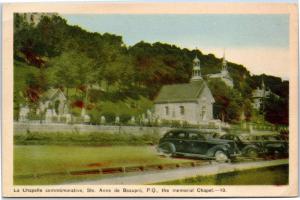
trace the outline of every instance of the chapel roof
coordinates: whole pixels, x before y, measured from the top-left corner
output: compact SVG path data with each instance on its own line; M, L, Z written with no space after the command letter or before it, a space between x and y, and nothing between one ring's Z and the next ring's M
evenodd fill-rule
M205 86L205 84L203 80L197 80L199 81L194 81L190 83L180 84L164 85L158 95L155 101L155 103L177 102L183 102L196 101L202 92Z
M63 94L61 90L57 88L51 88L49 89L43 94L42 99L47 100L51 100L55 98L55 97L61 93L62 94Z
M196 54L196 56L193 60L193 62L200 62L199 58L197 56Z

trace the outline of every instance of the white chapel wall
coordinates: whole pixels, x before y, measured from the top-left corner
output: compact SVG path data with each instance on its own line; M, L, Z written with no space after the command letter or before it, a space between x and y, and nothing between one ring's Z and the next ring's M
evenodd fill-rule
M176 103L165 103L155 104L155 111L156 115L159 119L166 120L171 120L186 121L193 124L197 123L197 112L198 106L196 102L180 102ZM181 106L183 106L184 110L184 114L181 114ZM166 112L166 108L167 106L169 110L169 114L167 116Z

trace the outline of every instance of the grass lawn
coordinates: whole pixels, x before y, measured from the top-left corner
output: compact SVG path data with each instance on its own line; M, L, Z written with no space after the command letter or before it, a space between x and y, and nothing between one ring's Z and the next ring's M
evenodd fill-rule
M269 167L264 168L254 169L241 171L237 171L228 173L224 173L216 175L206 176L198 176L193 178L189 178L180 180L158 183L158 185L284 185L288 184L288 178L289 174L288 169L288 165L283 165L279 166Z
M14 176L23 175L57 172L63 172L75 170L99 168L104 167L131 166L137 165L156 164L179 162L183 162L186 160L180 159L174 159L161 157L157 155L153 146L112 146L102 147L66 146L43 145L14 145ZM38 178L14 178L14 184L20 185L35 184L56 184L78 179L83 180L96 178L96 175L85 175L81 176L50 176Z

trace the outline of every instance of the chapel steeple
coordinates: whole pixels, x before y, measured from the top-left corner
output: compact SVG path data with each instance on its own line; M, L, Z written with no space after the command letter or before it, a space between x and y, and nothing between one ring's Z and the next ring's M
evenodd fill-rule
M222 68L221 73L225 75L228 74L227 63L225 56L225 49L223 52L222 64Z
M266 89L263 77L262 78L261 87L264 91Z
M198 55L196 55L193 61L193 66L192 77L191 81L193 81L202 80L201 72L200 61L198 57L196 56Z

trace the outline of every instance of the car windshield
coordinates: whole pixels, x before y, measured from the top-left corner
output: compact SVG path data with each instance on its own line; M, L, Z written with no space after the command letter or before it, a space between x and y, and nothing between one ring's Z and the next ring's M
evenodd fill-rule
M184 132L177 131L179 132L175 131L177 132L172 131L165 134L167 135L163 136L166 138L185 138L186 137L186 133Z
M216 133L212 132L193 132L189 133L189 135L190 139L192 137L197 137L203 139L211 139L216 138Z
M230 134L226 134L220 137L222 139L230 140L234 140L236 136Z
M165 138L170 138L174 137L174 133L173 132L169 132L165 134L164 137Z
M167 133L166 133L164 137L164 138L168 138L185 139L189 139L193 140L198 139L209 139L214 138L214 133L203 132L193 131L171 131Z

